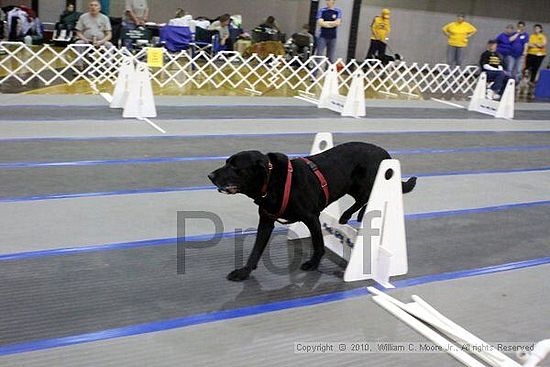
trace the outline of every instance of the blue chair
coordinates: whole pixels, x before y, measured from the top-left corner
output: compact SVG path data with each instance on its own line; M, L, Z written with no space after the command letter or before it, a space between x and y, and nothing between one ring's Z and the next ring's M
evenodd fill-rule
M535 93L535 97L538 98L550 98L550 70L548 69L540 69L539 79L536 85Z
M221 46L219 44L219 32L216 30L208 30L198 27L196 29L194 44L194 51L195 53L203 51L211 55L215 54L221 50Z
M190 46L193 39L193 35L189 27L181 26L174 26L166 25L160 29L160 40L161 44L163 44L165 48L172 52L178 52L183 50L187 50Z

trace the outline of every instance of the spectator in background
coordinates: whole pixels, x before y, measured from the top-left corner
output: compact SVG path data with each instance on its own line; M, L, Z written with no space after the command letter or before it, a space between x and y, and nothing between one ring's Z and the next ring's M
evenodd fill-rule
M75 29L77 21L81 15L80 11L76 13L74 4L69 3L66 8L60 16L59 20L60 21L56 23L55 28L56 28L58 37L69 40L71 32ZM61 31L65 30L65 32Z
M104 45L109 48L113 46L110 41L112 37L112 30L109 18L100 12L101 6L98 0L93 0L89 2L88 8L88 12L81 15L75 27L78 39L76 43L79 44L93 44L96 48Z
M43 44L44 32L44 28L42 23L36 15L33 10L30 10L29 15L27 27L22 30L24 37L24 42L28 45L39 45Z
M295 56L302 55L302 59L305 60L310 56L313 50L314 41L314 37L309 31L309 24L305 23L302 27L300 31L293 34L287 41L285 45L285 48L287 52L288 60Z
M510 39L515 33L514 25L510 24L506 26L505 31L498 35L496 39L497 45L497 51L503 58L503 64L504 68L508 71L508 66L510 62L512 51L512 43Z
M8 37L10 41L23 41L28 45L35 44L43 44L43 35L44 31L43 26L39 18L37 17L32 9L26 6L21 5L10 10L7 15L7 19Z
M193 19L192 15L190 15L186 14L185 10L181 8L177 8L175 15L173 19L170 19L168 24L172 26L185 26L190 27L194 25L193 23Z
M9 41L22 41L24 34L24 30L28 29L30 21L28 13L33 9L28 8L24 6L19 7L13 7L7 14L7 33Z
M515 80L517 82L519 82L521 76L522 68L524 62L524 58L527 52L527 45L529 41L529 34L525 30L525 22L519 21L517 24L517 30L509 39L511 43L511 54L507 61L505 58L506 69Z
M301 29L300 31L293 34L287 42L287 43L291 43L294 38L296 37L303 36L308 38L310 44L314 44L314 37L309 31L309 24L305 23L306 24L303 24Z
M471 24L465 21L464 14L459 14L456 21L449 23L442 28L443 33L448 37L447 58L447 63L451 66L460 66L462 62L464 50L468 44L468 39L476 33L477 29Z
M78 12L75 11L75 7L73 3L69 3L66 8L66 9L60 16L59 23L63 29L71 30L74 29L78 20L82 13Z
M204 29L208 29L211 23L209 19L203 16L198 16L195 20L194 22L196 27L198 27Z
M536 80L538 71L546 55L546 51L547 39L543 32L542 25L538 24L534 24L534 32L529 38L529 42L527 46L526 66L526 70L529 70L530 74L531 89L533 88Z
M144 26L148 19L149 9L147 4L147 0L126 0L125 3L125 12L124 12L122 25L123 29L123 34L129 31L136 29L137 26ZM123 46L127 48L128 50L132 50L133 48L132 40L127 37L123 39Z
M258 27L260 27L264 28L266 30L271 30L273 34L274 33L280 33L280 30L278 26L274 17L272 16L268 16L265 21Z
M385 59L385 55L387 43L388 36L391 29L390 22L390 9L383 9L381 15L374 18L371 24L371 39L370 46L367 53L366 59L371 59L377 57L382 60Z
M317 23L320 27L320 33L318 38L316 55L320 56L324 56L325 52L330 62L334 62L335 50L336 46L337 30L341 23L342 13L340 9L335 7L335 0L326 0L326 6L320 9L317 15Z
M229 26L231 19L229 14L224 14L216 21L212 22L208 28L210 30L217 30L219 34L219 42L221 49L227 51L233 50L232 43L230 37Z
M498 100L502 94L506 86L506 82L510 79L509 74L503 69L503 58L497 51L497 40L490 40L487 45L487 50L483 52L480 58L480 66L487 76L487 81L493 83L487 92L487 98L491 99Z

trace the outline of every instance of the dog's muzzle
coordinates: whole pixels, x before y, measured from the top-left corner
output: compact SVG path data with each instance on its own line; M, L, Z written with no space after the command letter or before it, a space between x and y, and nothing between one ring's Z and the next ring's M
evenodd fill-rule
M217 182L216 181L216 176L215 172L211 172L208 176L208 177L213 184L217 187L218 192L228 194L235 194L239 193L239 188L237 185L229 184L221 184Z
M227 185L223 187L218 187L218 192L228 194L236 194L240 191L239 190L238 186L232 185Z

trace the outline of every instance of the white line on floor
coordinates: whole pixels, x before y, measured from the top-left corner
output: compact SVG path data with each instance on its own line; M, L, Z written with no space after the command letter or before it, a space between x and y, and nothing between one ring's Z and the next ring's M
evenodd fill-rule
M459 108L463 109L466 107L459 104L457 104L447 101L435 98L431 98L431 100L448 105Z
M137 118L138 120L147 122L149 124L153 127L159 131L164 134L166 134L166 132L165 130L161 128L156 124L152 121L147 118Z

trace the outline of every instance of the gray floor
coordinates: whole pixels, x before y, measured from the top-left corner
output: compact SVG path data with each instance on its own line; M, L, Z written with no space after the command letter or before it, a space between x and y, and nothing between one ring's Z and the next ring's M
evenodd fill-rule
M312 105L296 98L286 97L265 97L255 96L252 98L248 96L232 96L222 97L200 96L155 96L155 104L161 106L237 106L310 106ZM105 100L98 95L72 95L68 99L66 95L41 95L19 94L3 94L0 100L0 105L5 106L40 106L44 105L73 106L86 106L105 105ZM388 99L368 99L365 101L366 107L384 107L399 108L404 107L449 109L449 105L437 101L433 99L429 100L421 100L415 99L407 100L386 98ZM516 110L546 110L550 111L550 107L548 103L531 102L527 103L522 102L518 102L514 105ZM463 106L467 106L467 102L450 100L450 102Z
M0 242L0 346L58 337L71 336L113 328L335 292L365 286L370 282L343 283L341 262L327 256L318 272L305 273L296 269L309 253L309 242L287 244L283 229L273 240L267 255L251 279L243 283L230 283L224 278L249 252L253 235L247 237L242 254L235 250L235 240L226 238L214 246L186 249L186 274L176 274L176 246L170 239L176 236L176 210L207 210L222 217L226 232L254 226L257 216L252 203L244 197L223 196L212 190L52 199L20 200L16 198L64 193L87 194L91 192L209 185L204 176L222 161L200 160L191 162L12 168L4 165L25 162L64 162L115 159L224 156L243 149L297 153L308 152L314 131L334 131L337 142L356 140L373 142L390 150L459 148L452 152L394 154L402 163L404 174L456 173L451 176L420 177L417 189L405 197L406 214L427 214L426 219L407 219L409 273L404 278L489 266L549 256L547 217L550 213L550 171L529 172L525 170L550 166L549 105L518 105L516 121L492 119L431 101L367 101L367 119L342 119L294 99L252 98L159 98L159 124L173 137L165 137L144 122L120 119L120 111L109 111L99 97L77 96L66 103L52 96L28 98L0 95L0 104L13 112L0 118L0 226L4 232ZM127 338L0 357L0 365L15 366L182 365L219 365L222 357L224 365L354 365L358 364L452 366L454 361L444 355L297 356L287 347L291 340L359 340L366 337L378 340L422 340L364 298ZM489 340L504 335L516 338L542 338L549 326L520 317L518 310L537 316L547 307L548 265L532 269L424 286L417 290L435 299L435 304L451 311L449 315ZM6 254L153 239L161 239L158 245L60 255L8 260ZM194 222L189 235L213 233L212 225ZM472 174L468 171L519 170L523 172ZM495 307L507 322L504 326L487 306ZM461 149L492 148L503 150L465 152ZM437 211L454 211L453 216L437 216ZM358 318L369 322L358 328ZM466 210L482 209L477 215Z
M129 325L176 318L206 312L229 309L327 293L364 286L371 283L366 282L344 283L342 279L342 268L328 258L324 260L318 272L308 273L299 270L299 265L310 257L310 240L292 242L287 245L285 232L275 234L261 264L255 272L253 278L242 285L225 281L225 275L236 266L243 266L255 235L248 236L241 242L230 239L196 245L182 243L184 274L177 274L176 244L159 246L2 262L0 269L0 294L4 295L0 301L0 309L7 310L0 315L0 339L4 345L34 339L44 339L80 334ZM538 219L550 216L550 205L538 207L508 210L491 213L407 221L407 239L410 272L404 278L489 266L547 256L550 233L547 223Z
M0 136L4 139L85 138L122 137L182 135L186 136L209 135L225 136L248 134L308 133L313 134L320 131L339 132L368 132L372 133L387 132L459 132L484 131L491 132L524 131L550 131L550 126L540 121L521 120L455 119L438 120L418 119L345 119L338 117L331 118L307 119L263 119L255 120L221 119L171 120L155 119L155 123L163 128L168 133L164 135L145 122L132 119L110 121L92 120L60 121L35 121L25 124L21 122L7 121L0 120Z
M250 119L272 118L286 119L290 118L297 119L303 118L305 119L327 117L338 117L338 113L325 109L320 109L313 106L294 106L290 108L286 106L242 106L232 107L230 112L226 106L175 107L169 106L157 106L158 119L182 120L203 119ZM90 120L94 119L107 120L120 120L120 109L109 109L102 106L66 106L62 108L58 106L9 106L10 113L1 118L5 121L66 121L68 115L70 120ZM493 119L493 117L462 109L422 108L416 108L396 107L392 108L382 107L369 107L368 112L368 118L389 119ZM544 110L523 110L516 112L515 118L521 120L548 120L550 116L550 111Z
M400 366L452 367L463 366L445 353L365 354L294 354L293 350L295 342L401 342L412 343L427 342L424 338L373 303L369 295L336 302L263 314L137 336L126 337L34 352L0 357L0 364L8 366L34 367L67 366L75 367L102 366L217 366L221 365L240 366L359 366L370 365L395 367ZM418 294L448 317L487 342L535 342L546 337L550 324L547 314L550 291L548 280L550 265L472 278L441 282L392 291L391 295L403 301L410 301L411 294Z
M83 197L49 200L0 202L0 208L5 215L0 216L0 227L4 229L0 241L0 254L5 254L61 248L68 248L176 237L177 211L204 211L218 215L224 227L222 232L232 232L238 228L255 228L259 219L256 208L251 199L242 195L226 196L214 190L197 190L193 191ZM550 171L535 172L507 173L472 175L443 176L422 178L414 191L404 196L404 206L406 214L418 214L492 207L518 203L550 202ZM210 220L197 220L187 227L187 235L193 236L212 234L215 230ZM350 205L350 201L345 200L344 206Z
M310 150L314 134L291 135L239 137L224 136L212 137L168 137L146 138L138 137L127 139L108 138L88 141L84 144L80 141L55 141L47 140L5 141L0 144L0 162L60 162L86 160L131 159L163 157L224 156L240 150L260 150L264 152L304 153ZM390 151L412 149L442 149L465 148L550 146L550 131L533 133L521 132L507 132L479 134L459 133L405 134L380 134L358 133L334 134L334 143L338 144L352 140L367 142L381 146Z
M401 161L404 175L421 175L460 171L511 170L550 167L550 133L503 133L499 134L475 135L438 134L403 136L361 134L350 136L346 135L338 136L336 143L352 140L372 142L391 150L398 150L393 156ZM9 198L93 192L103 192L212 185L205 175L223 164L223 159L211 160L202 160L167 163L141 164L134 163L99 165L13 168L0 170L0 199ZM103 140L90 143L38 141L10 142L0 147L0 155L3 162L41 162L55 160L65 162L73 160L118 159L165 157L200 157L201 153L207 156L228 156L239 150L256 149L266 152L281 150L286 153L304 153L309 151L313 136L282 137L275 138L258 138L253 139L237 138L222 140L218 138L172 139L144 142L139 140L109 141ZM414 149L436 149L499 147L505 148L519 146L528 151L460 152L447 153L399 154L399 150ZM527 150L543 146L544 150Z

